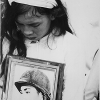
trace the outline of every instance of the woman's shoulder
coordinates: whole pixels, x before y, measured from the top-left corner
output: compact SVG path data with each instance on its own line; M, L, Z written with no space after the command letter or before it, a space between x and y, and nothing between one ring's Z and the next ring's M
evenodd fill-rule
M5 36L3 39L2 45L9 45L9 41Z
M71 64L73 62L72 66L74 63L81 64L82 64L82 67L84 64L84 67L86 63L85 60L85 51L82 41L81 43L81 39L80 39L75 35L74 34L66 33L66 35L64 37L64 46L62 47L64 47L66 58L65 56L67 63Z
M4 51L8 49L10 44L10 41L5 37L2 42L2 48Z
M77 36L77 35L69 33L70 32L66 32L66 34L64 36L64 40L63 41L65 42L63 42L65 46L67 46L71 47L75 49L76 48L83 48L83 45L81 41Z
M65 51L65 53L68 57L68 55L74 59L75 58L76 59L77 57L77 60L84 59L85 61L85 51L84 46L81 40L82 39L79 39L76 35L68 33L66 33L66 35L64 37L64 44L63 42L64 46L63 47ZM74 56L74 57L73 58L73 56Z

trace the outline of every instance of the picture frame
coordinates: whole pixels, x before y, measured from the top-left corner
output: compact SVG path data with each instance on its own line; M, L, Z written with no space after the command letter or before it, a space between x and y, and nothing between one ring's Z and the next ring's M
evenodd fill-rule
M62 94L64 86L63 83L64 85L64 78L63 80L64 74L64 70L65 64L56 62L49 61L38 59L32 58L28 58L24 57L16 56L7 55L6 61L5 72L5 79L3 89L2 98L5 98L5 100L21 100L20 97L21 93L18 90L15 85L15 82L17 82L23 74L24 73L31 70L37 71L37 70L41 72L45 75L46 75L50 83L50 100L62 100ZM4 94L6 95L3 95Z

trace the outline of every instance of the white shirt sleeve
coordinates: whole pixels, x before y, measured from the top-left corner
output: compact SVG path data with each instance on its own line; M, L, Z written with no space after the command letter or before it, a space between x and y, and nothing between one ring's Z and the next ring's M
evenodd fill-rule
M69 40L73 42L69 42L66 46L67 46L67 51L65 59L66 64L64 73L65 75L65 88L63 92L63 100L83 100L84 85L85 75L85 67L86 69L85 60L84 51L81 44L79 40L77 39L72 38L72 40Z

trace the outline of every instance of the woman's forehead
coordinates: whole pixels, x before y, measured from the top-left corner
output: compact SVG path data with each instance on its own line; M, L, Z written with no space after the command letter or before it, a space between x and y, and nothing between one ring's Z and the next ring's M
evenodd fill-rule
M35 16L31 14L33 13L28 12L27 13L20 15L17 17L17 22L25 24L28 23L37 22L37 20L40 21L42 17L43 16L37 13L37 15Z
M25 18L23 17L27 18L31 18L35 16L41 16L41 14L40 14L36 11L34 7L30 7L29 5L27 9L27 6L25 6L26 7L22 9L26 9L26 11L19 15L18 14L18 18L21 17Z
M36 8L32 6L24 15L27 17L38 16L42 15L40 14L39 13L36 9Z

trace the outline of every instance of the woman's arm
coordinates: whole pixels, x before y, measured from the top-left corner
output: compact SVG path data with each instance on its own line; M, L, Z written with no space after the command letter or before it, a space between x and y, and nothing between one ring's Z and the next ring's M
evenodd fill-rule
M76 37L75 41L73 38L72 41L74 42L70 43L69 44L67 51L65 60L66 64L65 71L65 88L63 94L63 100L83 100L84 85L85 81L84 83L85 79L85 67L86 69L85 57L83 48L79 40L78 41Z

